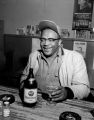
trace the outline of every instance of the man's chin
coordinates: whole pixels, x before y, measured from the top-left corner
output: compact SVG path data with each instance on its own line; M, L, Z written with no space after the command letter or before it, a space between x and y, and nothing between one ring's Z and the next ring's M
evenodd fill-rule
M51 57L53 55L50 53L44 53L44 56L47 57Z

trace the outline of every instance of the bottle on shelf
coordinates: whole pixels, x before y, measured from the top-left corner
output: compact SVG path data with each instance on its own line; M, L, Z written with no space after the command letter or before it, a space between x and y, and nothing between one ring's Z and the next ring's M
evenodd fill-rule
M35 34L35 26L33 24L31 30L32 28L32 36L36 35Z

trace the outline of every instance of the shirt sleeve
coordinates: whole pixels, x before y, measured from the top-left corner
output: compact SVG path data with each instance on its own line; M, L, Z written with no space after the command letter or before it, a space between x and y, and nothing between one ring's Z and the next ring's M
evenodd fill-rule
M21 83L26 79L29 73L30 65L31 67L31 62L32 54L30 54L29 57L27 64L24 70L23 71L20 82Z
M88 78L87 70L85 62L83 56L81 54L74 52L73 61L73 76L71 88L73 91L75 99L76 98L81 99L87 97L90 91L90 86Z

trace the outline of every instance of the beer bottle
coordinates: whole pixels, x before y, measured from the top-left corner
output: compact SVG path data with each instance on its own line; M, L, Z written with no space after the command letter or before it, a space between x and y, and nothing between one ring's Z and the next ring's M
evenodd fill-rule
M32 107L37 103L37 83L34 77L33 70L31 67L29 70L29 74L27 78L24 82L23 95L24 93L23 98L23 103L25 106Z

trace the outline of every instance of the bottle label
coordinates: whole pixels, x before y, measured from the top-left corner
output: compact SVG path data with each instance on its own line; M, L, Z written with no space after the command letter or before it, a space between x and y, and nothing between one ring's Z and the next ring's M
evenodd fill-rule
M37 89L29 89L25 88L24 91L24 102L29 103L35 103L37 100Z
M5 108L3 111L3 116L6 117L10 116L10 109L9 108Z

